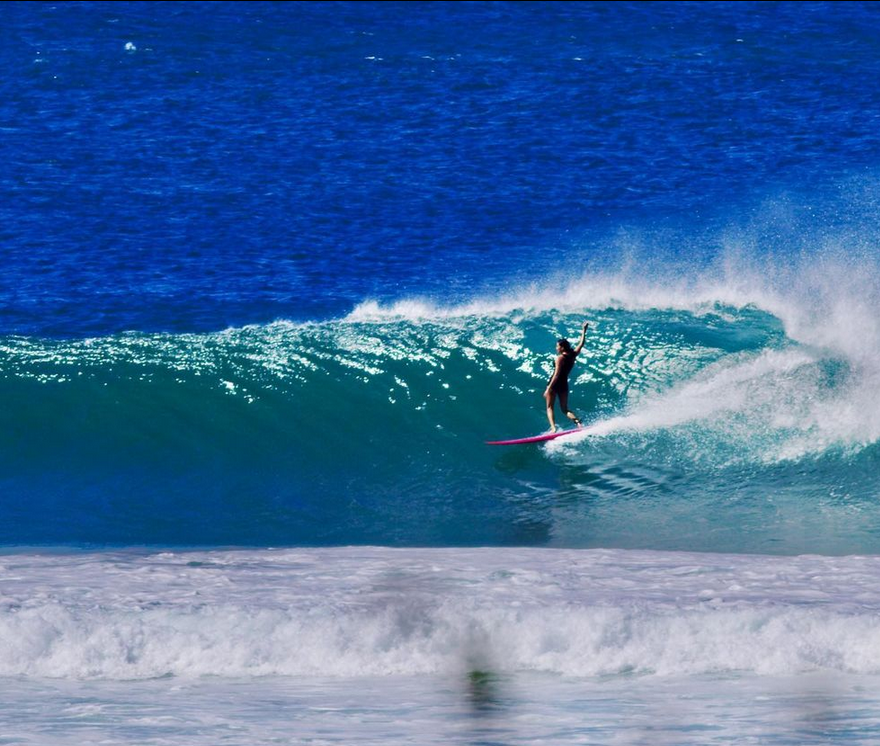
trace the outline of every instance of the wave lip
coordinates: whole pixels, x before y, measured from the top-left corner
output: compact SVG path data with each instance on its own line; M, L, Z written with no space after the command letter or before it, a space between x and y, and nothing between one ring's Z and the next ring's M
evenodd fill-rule
M460 672L476 668L501 672L538 671L585 677L627 674L672 676L746 671L765 676L813 671L880 674L880 557L761 557L612 550L408 550L340 549L129 555L14 556L5 558L7 581L0 604L0 675L84 679L140 679L164 676L353 676Z

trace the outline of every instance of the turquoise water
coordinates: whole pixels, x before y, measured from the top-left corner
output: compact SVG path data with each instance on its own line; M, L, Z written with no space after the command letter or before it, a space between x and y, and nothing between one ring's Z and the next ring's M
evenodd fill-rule
M873 397L880 361L863 280L845 284L818 272L792 288L761 288L737 272L725 284L648 285L619 275L578 280L560 294L540 291L449 308L413 303L387 308L366 304L342 320L308 324L284 322L207 334L132 333L81 340L7 339L3 346L3 450L7 512L0 536L5 544L304 545L346 544L441 545L505 544L783 553L862 553L876 551L880 514L875 508L879 423ZM577 328L582 317L592 320L584 352L572 375L572 404L590 428L586 434L544 446L497 449L483 441L540 432L547 427L540 394L551 371L555 335Z

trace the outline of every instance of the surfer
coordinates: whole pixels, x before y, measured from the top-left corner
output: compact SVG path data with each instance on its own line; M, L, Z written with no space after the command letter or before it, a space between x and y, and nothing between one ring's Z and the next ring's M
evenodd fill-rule
M584 322L581 336L577 346L573 349L568 339L559 339L556 346L557 355L554 372L544 393L548 418L552 432L559 430L555 422L554 413L554 403L558 395L561 411L580 428L582 424L575 414L568 409L568 395L569 389L568 378L577 357L584 345L587 330L590 322Z

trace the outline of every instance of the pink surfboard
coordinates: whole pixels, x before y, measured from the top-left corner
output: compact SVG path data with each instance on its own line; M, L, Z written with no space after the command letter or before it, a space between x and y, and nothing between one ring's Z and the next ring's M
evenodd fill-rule
M548 433L540 435L517 439L496 441L487 441L487 445L519 445L544 442L576 433L581 431L585 428L572 428L574 429L565 430L554 433Z

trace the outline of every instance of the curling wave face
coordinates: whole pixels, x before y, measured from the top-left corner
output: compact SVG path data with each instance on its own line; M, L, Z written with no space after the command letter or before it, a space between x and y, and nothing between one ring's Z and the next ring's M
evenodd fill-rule
M616 276L584 278L555 293L535 288L515 296L446 309L414 301L387 308L365 302L345 319L312 324L277 323L208 334L125 334L82 341L7 337L0 347L4 500L0 539L3 543L225 545L352 544L540 544L780 552L875 552L876 443L880 435L880 333L870 309L877 296L860 272L830 261L772 283L740 268L689 284ZM554 338L577 327L584 316L593 321L584 354L572 376L572 404L590 426L584 433L546 447L500 451L484 447L483 440L536 433L545 427L541 393L551 370Z

